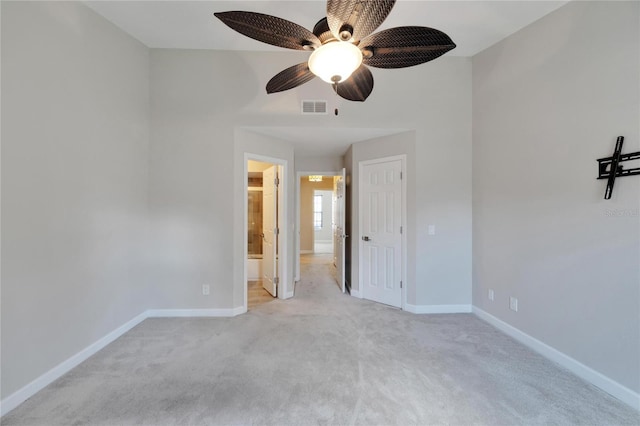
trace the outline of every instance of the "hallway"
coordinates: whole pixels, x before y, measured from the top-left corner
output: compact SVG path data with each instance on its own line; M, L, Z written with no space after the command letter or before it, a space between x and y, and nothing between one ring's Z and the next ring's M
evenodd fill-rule
M317 285L327 286L334 285L337 291L338 287L336 281L336 269L333 263L333 257L332 253L301 254L300 258L301 274L301 279L299 284L305 282L305 284L310 285L317 283ZM296 285L296 287L296 292L298 289Z

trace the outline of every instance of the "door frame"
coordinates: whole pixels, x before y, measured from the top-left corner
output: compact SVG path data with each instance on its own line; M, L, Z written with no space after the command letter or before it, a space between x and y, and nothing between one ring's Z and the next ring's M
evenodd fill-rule
M295 237L295 265L294 278L295 282L300 281L300 207L300 195L301 188L300 181L303 176L314 175L319 175L325 177L341 176L343 171L297 171L296 174L295 190L296 196L296 213L296 231L294 235Z
M248 161L250 160L272 164L278 166L278 175L279 179L278 194L278 225L279 231L277 239L278 247L278 253L277 272L279 279L277 286L277 299L286 299L292 295L286 292L286 284L290 278L287 276L289 257L289 248L286 243L288 240L288 217L287 200L289 188L287 178L289 171L289 165L286 159L245 152L243 158L244 158L243 169L243 192L244 196L243 205L243 250L244 310L246 313L248 309L248 197L249 188L248 183Z
M357 240L359 245L358 254L358 280L359 298L364 299L364 294L363 275L361 271L363 264L363 244L362 237L364 233L362 228L364 221L363 217L364 213L364 202L363 189L364 183L362 178L363 174L363 167L368 165L400 160L402 177L401 182L401 219L402 223L401 246L401 270L400 272L402 284L401 295L401 309L406 311L407 299L407 288L410 284L407 281L407 236L408 232L407 227L407 189L406 154L397 155L367 160L358 161L358 217L359 219Z

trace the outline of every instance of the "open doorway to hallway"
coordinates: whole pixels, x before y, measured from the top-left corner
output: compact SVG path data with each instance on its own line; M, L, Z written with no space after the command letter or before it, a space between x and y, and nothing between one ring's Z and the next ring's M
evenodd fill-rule
M299 251L298 266L298 272L301 264L325 264L329 267L322 269L331 275L342 292L345 292L344 267L344 213L345 208L344 191L344 169L342 172L312 173L298 172L298 247Z

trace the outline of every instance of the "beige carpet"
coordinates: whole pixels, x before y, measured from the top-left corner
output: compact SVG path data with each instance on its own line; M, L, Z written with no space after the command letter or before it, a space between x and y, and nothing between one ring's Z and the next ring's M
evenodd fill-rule
M297 285L295 298L289 301L273 300L235 318L148 319L3 418L2 425L346 425L545 425L549 424L604 425L640 424L639 413L536 354L470 314L442 315L415 315L341 294L331 275L331 265L311 260L302 264L302 281Z

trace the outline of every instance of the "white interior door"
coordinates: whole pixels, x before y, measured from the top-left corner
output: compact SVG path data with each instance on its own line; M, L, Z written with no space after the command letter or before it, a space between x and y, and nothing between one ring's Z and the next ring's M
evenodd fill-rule
M367 299L397 307L402 307L401 271L402 265L402 236L401 232L402 220L402 190L401 179L402 163L400 159L361 165L360 204L362 217L360 249L361 255L361 270L363 297Z
M345 293L345 240L347 236L345 234L345 176L346 172L343 167L341 174L334 179L334 212L333 216L334 222L333 236L334 244L334 263L336 267L336 277L338 285L342 292Z
M262 285L272 296L276 297L277 293L277 238L278 234L277 227L277 166L272 166L263 171L263 202L262 206L263 212L263 268Z

